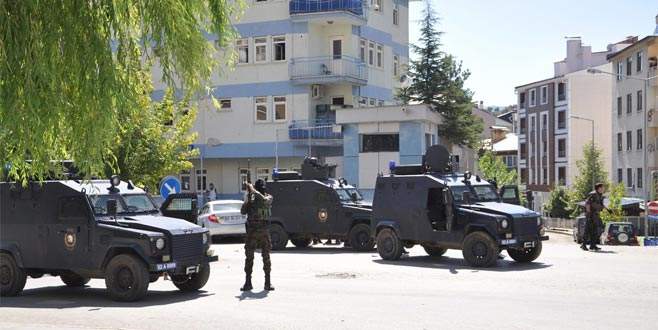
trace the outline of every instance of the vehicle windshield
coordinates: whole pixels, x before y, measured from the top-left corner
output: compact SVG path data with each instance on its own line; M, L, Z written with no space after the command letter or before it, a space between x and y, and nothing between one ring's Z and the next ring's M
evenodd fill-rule
M610 224L610 230L609 230L611 234L617 234L621 232L628 233L633 233L633 229L631 225L625 225L627 224L621 225L612 224L611 226Z
M355 188L337 188L336 191L341 201L346 202L350 202L353 200L352 197L353 194L356 194L356 200L359 201L363 200L363 198L359 191Z
M499 202L499 197L495 189L492 185L464 185L462 186L451 186L450 188L452 192L455 203L461 204L466 202L464 199L464 192L470 192L470 198L472 203L483 202Z
M213 212L218 212L235 211L239 212L242 206L242 203L226 203L224 204L215 204L212 206Z
M108 200L113 199L117 200L117 214L134 213L147 213L158 212L158 210L148 195L144 194L126 194L122 195L116 194L111 195L94 195L88 196L94 209L94 213L97 215L107 215L106 205Z

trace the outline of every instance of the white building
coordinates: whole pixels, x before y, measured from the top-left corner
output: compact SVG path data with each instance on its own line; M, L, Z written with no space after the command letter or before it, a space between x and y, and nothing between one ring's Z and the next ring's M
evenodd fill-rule
M299 168L304 156L309 154L337 164L339 176L345 166L350 174L360 165L351 158L343 162L343 142L351 138L350 127L336 126L336 110L390 105L394 104L394 91L400 84L409 59L408 36L408 0L248 0L248 6L243 16L235 26L241 37L235 44L238 60L237 67L213 74L212 93L221 105L221 109L215 111L209 98L202 101L194 129L200 134L194 146L200 150L200 157L194 161L194 170L180 175L184 187L191 191L204 191L210 183L214 183L220 197L231 197L240 193L243 188L242 181L260 178L271 178L274 168L287 170ZM367 182L365 174L356 180Z
M627 188L627 195L635 197L644 198L647 187L646 180L652 171L658 170L658 112L658 79L650 79L645 87L645 80L654 77L658 74L658 15L656 21L657 28L654 34L637 41L627 48L610 56L611 65L618 76L612 77L614 84L612 99L612 114L613 155L612 159L613 177L614 182L624 183ZM645 172L644 152L647 152L647 163ZM647 123L647 132L644 131L645 119Z

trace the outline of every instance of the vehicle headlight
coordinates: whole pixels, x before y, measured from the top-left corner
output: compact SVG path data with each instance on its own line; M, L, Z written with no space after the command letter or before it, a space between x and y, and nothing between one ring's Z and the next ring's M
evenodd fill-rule
M203 243L204 245L208 243L209 239L209 233L204 233L203 236Z
M509 221L506 219L504 219L500 221L501 228L503 229L507 229L509 226Z
M542 227L541 226L539 233L540 236L545 236L545 229Z
M165 240L162 238L158 238L155 243L156 248L159 250L163 250L165 247Z

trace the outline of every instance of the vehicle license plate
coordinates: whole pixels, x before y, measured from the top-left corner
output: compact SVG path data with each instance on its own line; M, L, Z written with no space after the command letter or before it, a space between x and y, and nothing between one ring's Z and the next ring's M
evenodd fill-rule
M501 245L509 245L514 244L518 241L515 239L505 239L501 241Z
M199 269L199 265L195 265L197 266L190 266L186 268L186 275L197 273L198 273Z
M242 218L241 216L229 216L227 217L226 218L226 223L233 224L241 222Z
M156 268L158 271L162 271L174 269L176 268L176 263L174 262L170 262L172 263L168 263L158 264L157 263Z
M524 244L524 248L531 248L535 247L535 242L525 242Z

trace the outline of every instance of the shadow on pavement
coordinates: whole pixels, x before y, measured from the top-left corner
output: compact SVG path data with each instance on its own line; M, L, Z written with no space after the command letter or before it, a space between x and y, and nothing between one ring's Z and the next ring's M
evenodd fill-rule
M0 307L9 307L53 309L63 309L85 307L92 307L91 311L98 310L109 307L134 308L174 304L181 302L190 301L214 295L203 291L195 293L187 293L176 290L166 291L161 291L149 290L146 296L141 300L134 302L118 302L111 300L105 289L85 287L81 288L71 288L64 286L51 286L24 290L20 296L14 297L2 297L0 303Z
M245 236L241 236L221 237L213 236L212 239L212 243L215 244L244 244L245 240Z
M235 297L241 301L246 300L254 300L263 299L267 297L269 293L269 291L264 290L260 292L244 291L243 291L241 295Z
M496 272L513 272L534 270L547 268L553 266L539 262L525 263L520 263L509 260L498 260L496 265L489 268L476 268L467 265L465 260L458 258L452 258L444 256L440 257L417 256L411 257L402 257L402 259L396 261L378 260L373 261L378 264L427 268L444 269L448 270L453 274L458 274L460 270L467 270L475 272L479 271Z
M305 248L289 247L283 250L273 250L272 253L275 254L343 254L347 253L352 254L363 254L376 253L375 248L370 251L357 251L349 247L335 246L333 247L307 247Z

